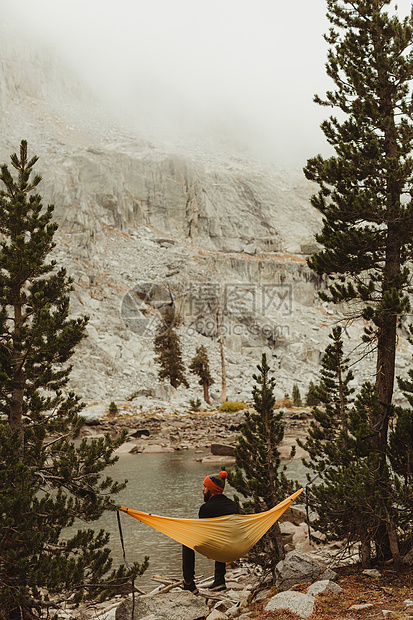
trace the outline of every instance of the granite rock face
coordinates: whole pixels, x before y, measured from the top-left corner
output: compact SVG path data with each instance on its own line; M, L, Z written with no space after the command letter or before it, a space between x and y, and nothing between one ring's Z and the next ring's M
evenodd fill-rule
M71 308L73 315L89 315L88 337L75 354L71 385L88 403L118 401L123 411L133 414L137 407L187 410L190 400L202 396L196 377L188 376L190 390L176 390L158 382L153 349L153 338L163 304L172 304L183 319L180 329L185 364L189 363L200 343L207 348L215 383L212 392L219 399L221 364L218 337L217 311L221 310L227 377L227 395L230 400L251 400L252 377L264 351L277 377L278 396L291 391L295 382L304 396L311 380L317 381L320 362L331 328L343 315L343 310L320 302L317 294L326 284L307 267L306 257L318 248L313 236L321 227L321 216L309 203L315 187L306 181L302 172L261 161L228 145L195 141L153 141L126 118L119 119L98 106L86 87L51 55L25 38L24 42L3 23L0 27L0 101L2 106L0 162L7 162L23 137L28 140L30 153L40 156L35 170L44 177L39 189L45 202L54 203L58 228L54 257L74 280ZM403 336L399 342L398 374L410 365L411 348ZM346 328L346 345L354 349L360 341L364 325L356 322ZM367 356L362 361L358 382L369 379L375 361ZM152 395L134 398L136 393Z

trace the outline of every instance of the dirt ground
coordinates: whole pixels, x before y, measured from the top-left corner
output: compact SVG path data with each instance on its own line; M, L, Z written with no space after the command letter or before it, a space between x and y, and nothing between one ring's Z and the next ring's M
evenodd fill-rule
M310 617L319 620L355 620L362 619L366 620L388 618L395 620L413 618L413 566L407 566L400 571L389 568L378 568L382 576L376 578L364 575L360 566L354 565L334 569L338 576L336 582L343 588L341 593L326 593L318 595L316 609ZM266 612L261 608L265 605L261 602L251 606L252 620L297 620L297 616L289 612L279 610L272 612ZM373 605L356 611L349 609L354 605L364 605L367 604ZM306 592L307 585L303 584L292 589ZM407 601L411 601L411 606L408 606Z

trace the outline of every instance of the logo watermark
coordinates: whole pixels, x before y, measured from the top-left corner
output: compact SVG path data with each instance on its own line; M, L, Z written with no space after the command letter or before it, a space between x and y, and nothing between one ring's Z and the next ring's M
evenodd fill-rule
M293 292L292 285L284 284L267 284L257 285L249 283L189 282L183 290L176 291L163 283L141 281L125 295L121 304L121 315L126 327L141 337L152 338L160 332L166 310L182 317L189 336L198 333L211 337L231 335L240 336L246 335L275 340L287 336L289 330L288 326L276 324L280 318L290 316L293 311Z
M227 324L222 324L219 328L217 322L211 319L204 320L199 319L192 323L185 329L185 333L190 336L201 334L208 337L216 338L221 335L224 336L237 336L244 337L251 336L275 342L277 340L288 337L290 333L290 327L287 325L265 324L253 324L249 325L238 322Z
M291 315L293 311L293 288L291 284L266 284L258 285L247 283L203 283L191 282L186 290L189 307L189 314L193 316L216 310L218 304L222 309L223 313L233 316L254 315L268 316L274 312L283 316Z

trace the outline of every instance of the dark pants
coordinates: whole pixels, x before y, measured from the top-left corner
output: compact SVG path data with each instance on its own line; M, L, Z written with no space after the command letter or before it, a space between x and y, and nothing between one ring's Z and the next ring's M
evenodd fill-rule
M182 557L183 577L186 583L190 583L194 580L195 572L195 552L191 549L185 546L182 546ZM215 575L214 573L215 580L223 580L226 573L226 563L216 561L215 564Z

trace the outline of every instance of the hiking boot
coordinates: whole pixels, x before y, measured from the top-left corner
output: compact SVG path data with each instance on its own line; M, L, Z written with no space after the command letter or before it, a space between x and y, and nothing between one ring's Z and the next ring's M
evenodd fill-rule
M184 581L183 586L183 590L187 590L193 593L194 594L198 593L198 589L194 581L192 581L189 583L188 583Z
M224 579L215 580L217 579L215 579L213 583L207 588L211 590L212 591L221 591L226 590L226 584Z

